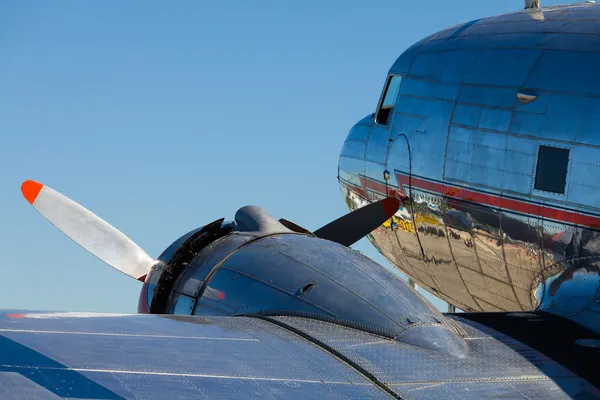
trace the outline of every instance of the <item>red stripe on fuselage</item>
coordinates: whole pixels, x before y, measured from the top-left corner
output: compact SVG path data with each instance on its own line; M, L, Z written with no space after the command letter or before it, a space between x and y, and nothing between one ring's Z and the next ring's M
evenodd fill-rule
M371 180L365 177L360 177L361 183L363 188L377 192L385 195L388 197L393 197L401 200L404 204L404 200L408 198L402 191L397 188L391 186L387 186L379 182ZM361 190L359 189L362 193L366 194L365 190Z
M410 180L413 189L424 190L452 198L490 206L497 208L514 211L520 213L569 223L589 227L600 228L600 218L582 214L566 210L562 210L540 205L489 194L441 183L434 182L419 178L413 176ZM372 190L391 197L396 197L401 199L406 198L405 194L397 188L388 186L384 184L365 177L361 177L361 182L365 190ZM409 176L396 171L396 175L399 187L403 185L409 185Z

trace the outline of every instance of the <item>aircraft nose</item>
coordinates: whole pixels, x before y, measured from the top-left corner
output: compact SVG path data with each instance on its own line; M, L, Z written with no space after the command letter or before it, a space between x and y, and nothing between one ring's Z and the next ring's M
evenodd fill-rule
M364 159L367 142L374 119L374 114L370 114L356 123L349 132L343 144L340 155L338 169L338 178L342 181L361 187L359 174L364 174Z
M374 114L370 114L357 122L350 130L346 138L346 142L351 141L361 142L366 144L369 136L369 133L374 123Z

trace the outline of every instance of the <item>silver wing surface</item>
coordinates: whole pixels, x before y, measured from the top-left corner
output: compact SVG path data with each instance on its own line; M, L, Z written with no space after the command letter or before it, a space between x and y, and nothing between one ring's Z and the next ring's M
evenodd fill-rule
M469 345L467 356L459 357L402 343L401 338L392 339L323 321L298 317L253 317L142 315L31 312L0 312L0 398L53 399L297 399L488 399L591 399L600 396L597 389L579 376L525 345L475 322L456 318L451 321Z

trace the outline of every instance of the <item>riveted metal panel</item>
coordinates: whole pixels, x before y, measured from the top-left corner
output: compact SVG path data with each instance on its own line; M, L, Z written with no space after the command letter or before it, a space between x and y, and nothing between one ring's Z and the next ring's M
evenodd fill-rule
M541 221L543 253L543 259L544 267L542 270L542 275L547 278L555 273L556 264L571 258L576 258L580 255L574 253L577 249L580 234L577 227L567 226L562 223L545 219Z
M446 299L454 304L459 304L466 309L472 309L478 307L469 293L459 272L460 265L456 263L451 242L456 240L456 233L446 226L447 222L443 213L452 206L445 203L441 197L417 190L413 190L413 197L418 204L414 209L417 231L425 256L423 260L427 267L427 271L434 276L428 290L438 291L447 293L452 292L451 299Z
M346 140L342 147L341 155L346 156L360 158L364 157L367 144L366 142L360 141L350 140Z
M394 170L401 171L407 174L411 173L411 162L410 158L411 154L409 147L409 143L407 140L405 135L398 135L393 141L390 146L389 159L387 165L388 168L392 168L392 172ZM392 179L396 179L395 175Z
M515 112L511 126L511 132L523 135L539 137L540 136L540 129L543 119L543 115L536 114Z
M583 113L576 139L577 143L589 144L591 145L600 146L600 98L593 97L595 98L589 98Z
M347 138L348 141L356 141L367 142L369 134L371 128L371 124L356 124L350 131Z
M526 294L521 291L517 291L517 295L521 304L532 304L534 308L538 304L534 302L532 288L534 280L541 273L543 263L542 232L541 221L537 218L519 215L515 213L505 211L503 214L502 225L504 237L503 245L505 257L510 276L512 281L517 287L529 289L529 293Z
M412 172L417 175L426 176L432 179L442 179L443 168L445 149L445 145L450 117L452 113L452 103L441 101L431 100L430 115L426 121L426 131L419 134L411 134L409 131L406 135L409 139L411 149L412 165ZM395 165L388 163L388 169L396 169Z
M497 282L497 285L491 285L488 279L486 279L486 286L482 287L474 285L469 289L471 293L481 306L484 309L490 311L513 310L522 310L522 307L513 295L511 287L507 283ZM490 291L490 286L494 286L494 291Z
M600 149L581 146L575 146L572 156L571 171L569 177L570 181L568 186L567 199L571 202L590 206L600 208L600 182L595 178L600 176Z
M192 398L242 398L246 399L273 398L389 398L384 392L333 356L297 335L270 323L248 318L133 315L129 316L60 315L55 316L51 313L38 313L15 320L2 318L0 347L4 356L0 374L0 381L5 388L7 373L22 377L9 381L24 384L32 398L92 398L111 399L136 398L159 399L179 397Z
M453 207L446 212L445 221L448 229L449 241L452 252L456 265L475 271L480 274L482 273L474 246L472 232L472 220L466 207Z
M435 83L421 79L411 77L411 78L404 79L399 92L401 96L413 96L425 98L430 98L432 93L432 85L435 85Z
M487 108L482 109L481 117L479 123L479 127L481 128L499 131L507 131L510 125L513 113L511 111L495 109Z
M512 48L523 49L539 49L546 48L546 43L548 39L548 33L536 32L527 33L519 32L508 32L501 35L486 35L481 37L486 39L486 47L489 49L508 49ZM464 39L470 39L468 37Z
M443 82L460 84L466 81L467 78L473 69L474 64L478 58L481 51L479 50L462 50L460 51L449 51L445 53L444 60L445 67L442 79Z
M560 19L575 20L588 20L595 21L600 19L600 11L594 8L593 9L590 4L586 5L582 5L582 7L573 8L571 9L567 8L560 10L554 18Z
M412 136L425 133L427 128L427 118L419 116L406 115L402 113L396 113L394 119L394 124L392 128L392 132L391 137L394 140L400 134L404 134Z
M575 93L600 93L600 82L597 78L597 71L600 70L600 53L561 51L546 50L539 61L530 77L525 84L526 87ZM567 65L572 65L577 67L574 73L565 73L565 69Z
M340 179L353 185L358 187L362 187L362 183L359 177L365 174L365 164L364 157L359 158L342 156L339 159L339 169L338 171Z
M418 53L410 70L410 76L420 78L424 78L432 80L441 80L444 73L444 65L443 61L444 57L444 53Z
M563 390L562 388L551 381L538 381L534 382L526 381L500 382L471 382L451 383L446 383L439 385L434 385L422 383L403 385L400 388L407 394L419 393L419 399L429 400L446 399L467 400L471 399L475 400L488 398L492 396L503 399L514 399L525 398L529 400L553 400L566 399L571 398Z
M444 178L449 179L458 180L466 182L470 182L470 170L463 167L463 159L470 160L470 152L473 147L473 143L471 139L474 133L475 132L470 129L459 127L452 125L450 129L447 146L444 170Z
M513 174L504 164L506 148L507 136L503 135L452 126L449 134L446 161L446 178L459 180L475 184L496 187L500 187L504 174Z
M537 156L537 144L535 140L531 139L509 136L507 140L506 150L505 165L510 166L511 174L502 180L502 188L508 191L524 194L529 194L531 190L534 174L535 164Z
M387 156L387 150L389 143L389 138L390 134L389 129L378 126L373 126L366 148L365 160L370 161L382 163L385 163Z
M439 83L432 88L432 95L434 99L439 100L450 101L454 101L457 99L461 86L457 84L443 83ZM433 115L433 112L430 114Z
M505 267L502 246L502 240L500 231L496 232L484 233L479 229L474 229L474 241L477 251L481 268L485 276L492 278L492 280L499 280L503 282L509 282L510 278ZM498 219L499 216L488 212L489 217ZM495 286L497 282L489 282L490 289Z
M464 81L465 83L506 86L514 86L518 87L522 86L540 55L540 52L535 50L483 50L477 58L472 68L471 73L466 76Z
M444 52L447 48L447 46L448 40L436 40L434 39L424 44L420 51L420 53L440 53Z
M399 96L397 102L396 107L396 111L401 113L406 114L425 117L429 114L429 110L431 102L430 100L413 97Z
M514 108L517 104L517 91L514 89L502 88L483 86L463 86L460 93L459 100L462 103L468 103L474 105L482 105L494 107L509 108Z
M373 180L383 181L384 177L384 171L386 170L386 166L384 162L379 162L365 161L365 175Z
M543 119L540 131L546 138L567 141L573 141L579 128L581 118L587 102L587 98L582 96L575 96L560 94L551 94L547 110Z
M404 75L408 73L415 58L422 46L430 40L434 35L429 35L431 36L426 37L413 45L401 54L399 58L395 62L391 68L389 74Z
M567 399L573 396L592 396L596 391L592 386L560 365L532 349L517 342L508 337L476 323L455 318L455 322L463 332L475 332L466 336L470 354L464 358L448 356L435 351L424 351L417 346L406 344L400 341L391 341L357 331L346 330L342 332L326 323L289 317L278 317L277 320L308 333L373 373L376 378L390 387L402 398L431 399L435 398L478 399L486 396L507 395L517 399L541 398ZM486 392L479 384L486 383L499 392ZM439 390L427 392L428 387L435 387Z
M447 51L452 51L468 49L485 49L487 41L487 36L479 35L481 36L454 36L448 39L443 42L443 46L439 46ZM434 47L430 47L426 49L431 51Z
M455 108L452 117L452 122L455 124L464 125L473 127L477 127L479 123L480 116L481 116L482 109L481 107L458 104Z
M597 51L598 43L595 37L596 36L580 34L571 34L558 33L554 34L546 34L547 36L545 43L544 48L548 50L586 51Z

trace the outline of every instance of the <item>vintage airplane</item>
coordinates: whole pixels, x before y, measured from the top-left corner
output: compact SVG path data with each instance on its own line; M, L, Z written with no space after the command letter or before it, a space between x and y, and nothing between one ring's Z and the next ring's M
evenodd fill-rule
M583 51L582 36L596 24L600 9L591 4L524 11L476 21L443 31L412 46L392 67L378 110L353 127L340 158L339 179L352 212L313 232L252 205L239 209L231 223L219 219L180 237L155 260L122 233L80 205L47 186L28 180L21 186L24 197L57 228L101 260L143 283L137 315L9 311L0 313L0 398L175 399L333 398L372 399L600 399L600 374L596 373L600 342L593 292L598 289L592 191L583 205L578 182L591 186L592 158L584 168L573 166L594 149L588 129L595 121L576 106L594 104L591 94L596 83L582 80L592 75L596 53ZM469 311L514 310L518 312L442 314L395 274L348 247L365 235L396 265L426 289ZM565 46L583 59L592 58L591 65L578 65L579 77L565 69L571 53L553 56L554 46ZM566 145L566 121L577 121L573 140ZM560 61L564 74L555 84L551 61ZM523 296L516 285L528 279L532 296ZM529 178L529 193L519 192ZM506 294L503 286L509 286L515 300Z

